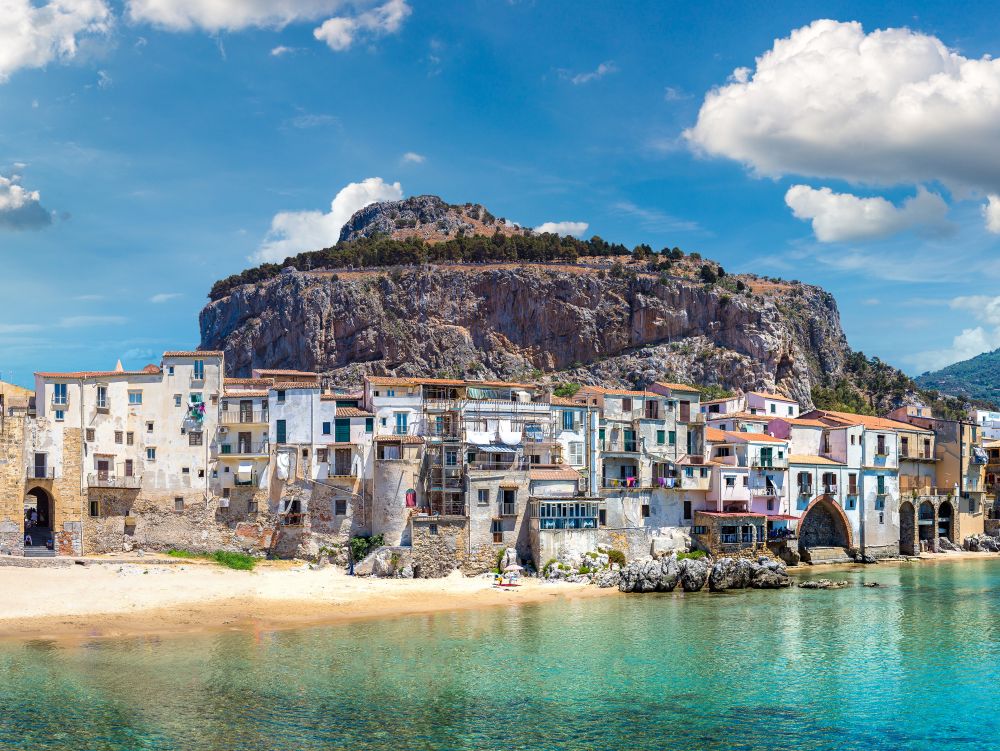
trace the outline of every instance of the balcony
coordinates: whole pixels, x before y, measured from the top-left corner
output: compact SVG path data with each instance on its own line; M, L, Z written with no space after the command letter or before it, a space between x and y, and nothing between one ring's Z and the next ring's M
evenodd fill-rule
M516 516L516 503L512 502L505 502L501 504L501 508L500 512L501 516Z
M101 413L105 414L110 412L110 407L111 403L109 399L106 398L97 400L96 405L96 410Z
M32 480L54 480L54 468L30 466L27 470L27 479Z
M270 445L268 441L261 441L257 442L250 442L222 443L219 447L219 455L222 457L231 456L235 457L244 456L265 456L269 455L269 447Z
M89 474L87 479L89 488L139 489L141 486L141 476L137 475L118 475L102 472L98 472Z
M519 458L511 461L501 462L492 461L480 462L472 462L466 465L469 470L480 471L526 471L530 466L526 458Z
M221 424L226 425L268 424L268 410L264 409L257 410L226 410L221 413L220 419Z
M751 467L755 469L762 469L766 470L771 469L783 470L788 468L788 462L787 458L779 457L753 456L750 460Z
M292 527L299 527L304 526L307 518L306 513L296 512L289 512L280 515L279 517L281 526Z
M638 443L637 439L627 440L620 437L613 439L607 439L601 442L600 448L602 452L611 453L638 453Z
M66 410L69 405L69 401L67 396L60 397L53 395L51 402L52 407L57 410Z
M240 478L238 474L234 475L234 485L237 487L255 487L258 483L258 475L256 469L250 473L249 477Z

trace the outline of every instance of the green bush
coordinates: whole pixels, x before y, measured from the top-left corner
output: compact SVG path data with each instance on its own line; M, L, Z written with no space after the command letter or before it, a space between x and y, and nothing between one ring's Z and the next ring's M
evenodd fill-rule
M542 570L543 576L547 576L550 571L552 567L558 564L557 558L553 558L547 561Z
M687 552L683 551L677 553L677 560L690 559L701 559L706 557L705 551L700 550L694 550Z
M253 570L257 560L249 554L219 550L212 553L200 553L183 549L172 549L167 551L167 555L177 558L188 559L203 559L210 560L220 565L237 570Z
M616 549L610 549L607 553L609 559L609 563L616 564L622 566L626 566L626 557L624 553Z
M352 537L350 541L350 547L352 559L356 562L360 562L373 550L384 545L384 536L380 534L369 537Z
M553 390L553 395L566 398L572 398L581 389L581 384L577 383L571 383L568 382L564 383L559 383Z

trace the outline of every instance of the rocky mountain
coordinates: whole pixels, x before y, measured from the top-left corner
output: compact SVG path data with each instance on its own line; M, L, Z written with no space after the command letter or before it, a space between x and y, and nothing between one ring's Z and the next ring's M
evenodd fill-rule
M880 412L907 401L932 401L933 395L917 394L914 382L894 368L849 350L834 298L820 287L750 275L727 275L720 264L674 248L655 253L646 245L631 250L594 238L587 241L536 234L497 219L479 205L452 206L431 195L371 206L355 214L344 228L337 246L251 269L216 283L200 318L202 348L225 350L228 375L246 375L254 367L307 369L323 373L330 384L357 385L364 374L422 375L602 384L640 389L658 378L726 389L778 389L807 405Z
M427 242L438 242L461 236L501 233L507 235L530 232L502 218L498 219L480 204L451 205L436 196L422 195L398 201L374 203L354 214L341 230L339 242L348 242L380 235L396 239L419 238Z
M920 386L956 396L977 400L984 400L995 403L1000 403L1000 349L984 353L967 360L955 363L937 371L925 373L915 379Z

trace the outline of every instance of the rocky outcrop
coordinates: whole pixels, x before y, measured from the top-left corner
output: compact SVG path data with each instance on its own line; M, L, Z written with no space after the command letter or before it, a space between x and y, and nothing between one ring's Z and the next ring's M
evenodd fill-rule
M266 282L242 285L204 307L200 317L202 348L225 350L228 376L247 375L253 367L292 368L322 372L331 383L358 384L365 374L419 375L535 379L548 372L553 379L641 388L656 379L718 384L728 388L782 389L808 407L812 385L837 379L843 371L847 348L834 299L817 286L758 283L758 293L739 293L692 279L642 271L617 276L596 265L496 264L390 268L379 271L300 272L288 269Z
M671 592L676 588L679 578L679 571L677 559L673 555L657 559L635 560L628 564L622 569L619 586L620 591L645 593L652 592Z
M374 203L356 212L341 230L339 241L344 242L373 237L379 235L399 239L418 237L431 243L465 235L502 233L508 235L529 232L503 219L497 219L483 205L470 203L459 205L448 204L439 197L431 195L421 195L398 201Z
M783 588L791 585L784 563L764 556L757 560L725 557L717 560L686 558L678 561L676 555L669 555L658 559L642 559L632 561L622 569L619 584L620 591L629 593L672 592L679 583L685 592L694 592L702 590L707 582L710 592L722 592L732 589L756 588L760 589Z
M965 550L973 552L1000 552L1000 538L990 536L983 534L968 536L963 542L963 546Z
M938 550L945 552L962 552L962 547L954 543L946 537L939 537L938 542Z
M355 576L372 576L382 578L413 578L412 558L410 547L397 547L385 546L377 548L355 566L354 571Z
M701 591L707 583L711 566L710 562L704 559L683 559L678 563L680 584L684 592L694 592Z
M811 580L798 583L798 587L804 589L836 589L850 586L850 582L845 580L835 581L823 578L825 579Z

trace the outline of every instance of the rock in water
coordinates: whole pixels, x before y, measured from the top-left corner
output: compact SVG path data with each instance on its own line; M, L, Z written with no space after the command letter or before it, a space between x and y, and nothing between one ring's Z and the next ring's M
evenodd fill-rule
M759 589L773 589L789 587L790 581L788 576L766 567L760 567L755 573L750 583L751 587Z
M618 570L607 569L598 574L595 580L596 585L601 588L619 587L622 579L622 572Z
M710 568L709 563L703 559L685 559L678 562L679 578L682 589L686 592L696 592L702 590L708 579Z
M963 549L945 537L939 537L938 542L938 547L939 551L954 552L959 552Z
M676 558L670 556L657 560L650 559L631 561L621 572L619 587L621 592L672 592L677 585L679 573Z
M984 534L975 535L965 538L963 545L965 549L971 552L1000 552L1000 538L993 537Z
M737 565L734 559L727 557L723 557L715 562L711 570L708 582L710 591L715 592L724 591L738 587L737 583Z

